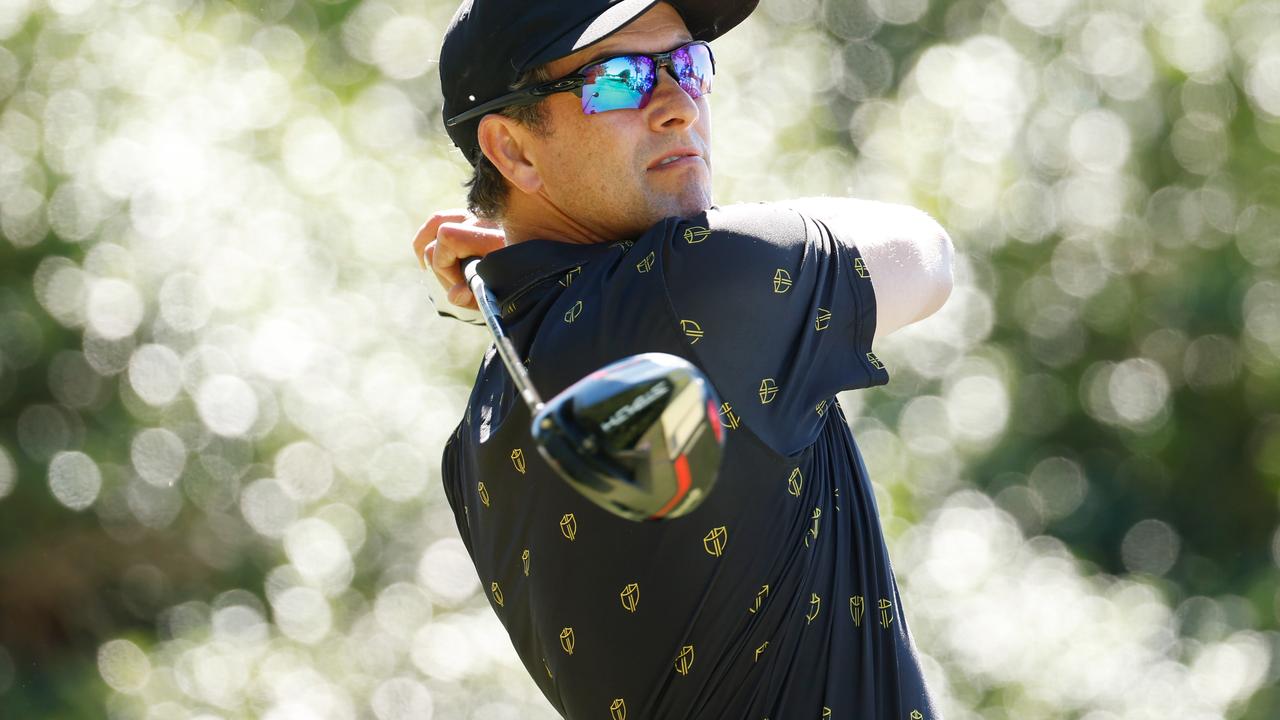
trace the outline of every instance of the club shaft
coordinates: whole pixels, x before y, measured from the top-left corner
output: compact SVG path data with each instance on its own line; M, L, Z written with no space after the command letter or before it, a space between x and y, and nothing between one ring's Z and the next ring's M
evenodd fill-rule
M496 300L477 271L479 258L464 260L463 266L465 278L475 298L481 314L494 337L497 350L517 389L534 416L543 408L543 402L533 385L526 369L517 352L507 336L499 320L500 312Z

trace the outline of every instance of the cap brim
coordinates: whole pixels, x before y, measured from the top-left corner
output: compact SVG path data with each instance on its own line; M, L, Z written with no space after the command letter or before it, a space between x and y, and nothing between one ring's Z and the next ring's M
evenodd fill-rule
M658 4L658 0L621 0L602 13L584 21L554 40L524 63L521 71L526 71L566 56L590 46L610 36ZM680 14L694 39L708 41L715 39L744 20L757 6L759 0L667 0Z

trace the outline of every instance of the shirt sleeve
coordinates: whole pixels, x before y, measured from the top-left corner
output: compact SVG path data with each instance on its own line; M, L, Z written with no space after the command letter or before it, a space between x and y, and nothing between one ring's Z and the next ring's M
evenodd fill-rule
M815 440L838 392L887 384L888 372L872 350L877 305L870 276L854 241L839 239L820 221L774 203L714 208L704 215L665 224L663 271L669 301L691 350L735 415L778 452L791 455Z

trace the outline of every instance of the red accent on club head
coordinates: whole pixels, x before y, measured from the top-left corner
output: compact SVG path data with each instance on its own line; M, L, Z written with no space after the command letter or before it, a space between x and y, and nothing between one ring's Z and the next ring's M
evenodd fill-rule
M692 484L691 473L686 455L682 454L676 458L674 465L676 473L677 487L675 494L662 508L648 518L650 520L660 519L677 506L688 492Z
M719 420L719 415L717 407L713 401L707 400L707 415L717 442L723 445L723 428Z

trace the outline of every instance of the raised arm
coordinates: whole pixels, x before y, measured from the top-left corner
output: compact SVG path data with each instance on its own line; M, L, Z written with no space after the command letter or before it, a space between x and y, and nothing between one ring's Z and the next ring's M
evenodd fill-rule
M939 310L950 295L952 287L953 245L946 231L926 213L909 206L857 199L822 197L787 201L786 205L824 223L838 239L855 245L867 265L876 297L877 314L875 336L878 340L907 325L924 319Z

